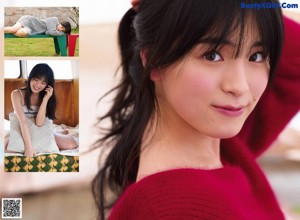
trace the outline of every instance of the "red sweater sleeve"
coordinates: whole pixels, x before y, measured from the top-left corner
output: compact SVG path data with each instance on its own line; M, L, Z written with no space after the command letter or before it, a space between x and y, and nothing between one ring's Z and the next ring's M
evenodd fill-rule
M250 147L255 156L259 156L262 152L268 148L292 118L300 109L300 31L300 25L290 19L284 18L285 28L285 36L283 50L281 58L273 80L271 84L265 92L258 105L249 117L240 133L236 138L245 143L245 145ZM230 139L225 141L232 141Z

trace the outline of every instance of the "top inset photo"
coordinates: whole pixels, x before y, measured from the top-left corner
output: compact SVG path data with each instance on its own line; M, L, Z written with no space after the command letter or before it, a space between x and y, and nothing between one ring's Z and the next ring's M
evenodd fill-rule
M4 55L9 57L14 56L33 56L31 57L42 56L48 57L55 56L79 56L79 7L5 7L4 12L5 19L4 28Z

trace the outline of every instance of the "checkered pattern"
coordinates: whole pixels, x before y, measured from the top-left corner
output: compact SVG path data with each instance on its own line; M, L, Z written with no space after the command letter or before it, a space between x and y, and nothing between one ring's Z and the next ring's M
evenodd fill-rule
M50 154L48 155L41 155L36 157L16 156L5 156L5 172L79 172L79 156L68 156L56 154Z

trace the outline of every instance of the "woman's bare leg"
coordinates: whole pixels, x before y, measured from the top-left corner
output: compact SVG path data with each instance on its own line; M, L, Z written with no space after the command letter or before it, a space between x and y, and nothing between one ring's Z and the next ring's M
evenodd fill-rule
M18 37L27 37L28 36L28 32L27 29L23 28L19 29L16 33L12 34Z
M56 142L57 145L60 150L67 150L74 149L78 147L78 145L75 141L73 137L69 135L58 133L54 133L55 138Z
M15 22L17 23L12 26L8 27L4 27L4 33L15 34L19 29L23 28L21 23L19 22Z

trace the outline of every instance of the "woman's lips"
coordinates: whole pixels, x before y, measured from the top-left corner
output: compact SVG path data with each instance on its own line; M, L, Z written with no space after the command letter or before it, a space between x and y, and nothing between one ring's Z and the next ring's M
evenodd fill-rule
M213 106L217 111L218 112L226 116L231 117L236 117L240 116L244 113L245 109L245 106L232 106L228 105L222 106L213 105Z
M34 86L32 87L35 91L39 91L40 89L41 88L37 88Z

